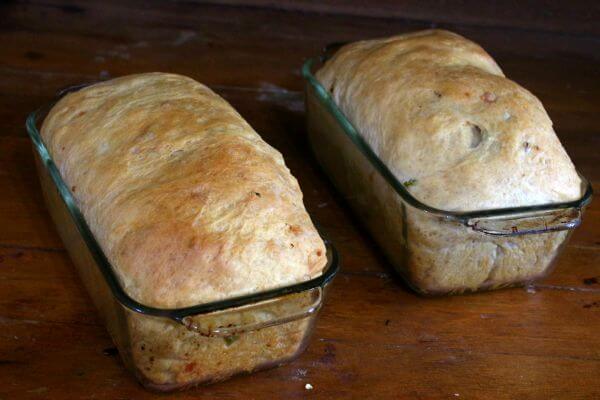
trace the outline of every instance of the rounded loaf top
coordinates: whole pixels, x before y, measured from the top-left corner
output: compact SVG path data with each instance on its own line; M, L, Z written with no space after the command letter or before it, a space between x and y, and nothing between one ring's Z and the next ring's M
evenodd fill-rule
M189 78L174 74L148 73L128 76L97 84L67 95L55 105L45 120L41 131L44 141L92 231L130 296L146 305L163 308L190 306L294 284L318 276L327 262L324 244L306 212L298 183L286 167L281 154L266 143L227 102L205 86Z
M581 196L581 181L572 163L553 130L551 121L539 100L527 90L505 77L495 61L478 45L454 33L438 30L429 30L382 39L357 42L342 47L317 73L317 78L330 93L336 103L379 157L414 196L429 206L454 211L466 211L542 204L575 200Z

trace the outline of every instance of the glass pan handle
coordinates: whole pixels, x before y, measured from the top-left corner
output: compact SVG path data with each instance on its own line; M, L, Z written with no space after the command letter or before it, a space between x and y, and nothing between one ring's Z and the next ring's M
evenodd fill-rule
M227 337L245 332L252 331L301 319L314 314L320 309L323 299L323 290L320 286L298 293L290 294L277 298L241 307L205 314L184 317L180 322L189 329L204 336L215 337Z
M580 208L568 208L523 215L494 217L474 218L467 221L466 225L477 231L492 235L507 236L512 236L541 233L555 231L570 230L575 228L580 225L582 212Z

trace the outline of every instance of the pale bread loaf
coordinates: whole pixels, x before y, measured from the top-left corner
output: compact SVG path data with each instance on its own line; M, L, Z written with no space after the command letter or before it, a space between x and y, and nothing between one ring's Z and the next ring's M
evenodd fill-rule
M333 99L375 152L401 182L411 181L409 191L427 205L447 210L466 211L550 203L574 200L581 195L581 181L572 163L553 130L551 121L539 100L527 90L505 77L493 59L479 45L448 31L432 30L401 35L385 39L356 42L343 47L318 71L317 76L325 88L331 91Z
M357 42L341 47L315 75L341 110L377 155L417 199L430 206L451 211L470 211L561 202L577 199L581 194L581 180L552 128L552 124L540 101L528 91L505 77L496 63L480 46L452 32L431 30L382 39ZM414 288L428 294L456 293L520 284L540 277L547 273L560 245L568 238L566 231L513 237L491 236L408 206L387 182L373 168L350 141L332 143L328 130L335 129L319 123L332 118L323 115L309 97L309 127L315 153L394 265Z

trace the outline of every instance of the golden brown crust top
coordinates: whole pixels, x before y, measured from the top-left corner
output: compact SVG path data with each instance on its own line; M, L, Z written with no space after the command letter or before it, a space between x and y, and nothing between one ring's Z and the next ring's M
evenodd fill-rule
M374 150L401 182L410 181L410 192L430 206L451 210L472 210L508 207L574 200L580 196L581 181L552 128L552 123L539 100L524 88L506 78L492 58L478 45L454 33L437 30L429 30L378 40L357 42L343 47L317 73L318 80L331 92L336 103Z
M172 74L150 73L123 77L91 86L66 96L57 103L44 122L42 136L94 234L119 276L127 292L138 301L151 306L169 308L194 305L283 286L307 280L320 274L326 262L325 248L304 207L299 186L284 164L282 156L262 139L227 102L203 85L189 78Z

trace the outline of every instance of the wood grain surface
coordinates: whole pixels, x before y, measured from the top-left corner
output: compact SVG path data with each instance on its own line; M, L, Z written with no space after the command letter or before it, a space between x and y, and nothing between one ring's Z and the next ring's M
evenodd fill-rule
M437 26L455 31L480 43L495 57L507 75L535 93L545 104L561 140L580 171L591 181L597 194L600 190L600 41L598 4L582 2L493 2L482 7L481 2L408 1L404 2L228 1L224 5L211 2L35 0L0 4L0 399L145 399L165 397L180 399L371 398L424 399L599 399L600 389L600 202L593 202L550 277L532 287L445 298L422 298L410 292L394 273L317 166L308 149L304 127L301 63L329 42L357 40ZM24 123L27 113L50 101L58 90L70 85L130 73L155 70L183 73L207 84L233 104L264 139L281 151L303 190L307 208L332 239L342 256L342 270L334 282L308 350L292 364L167 396L146 392L125 370L73 268L43 204Z

